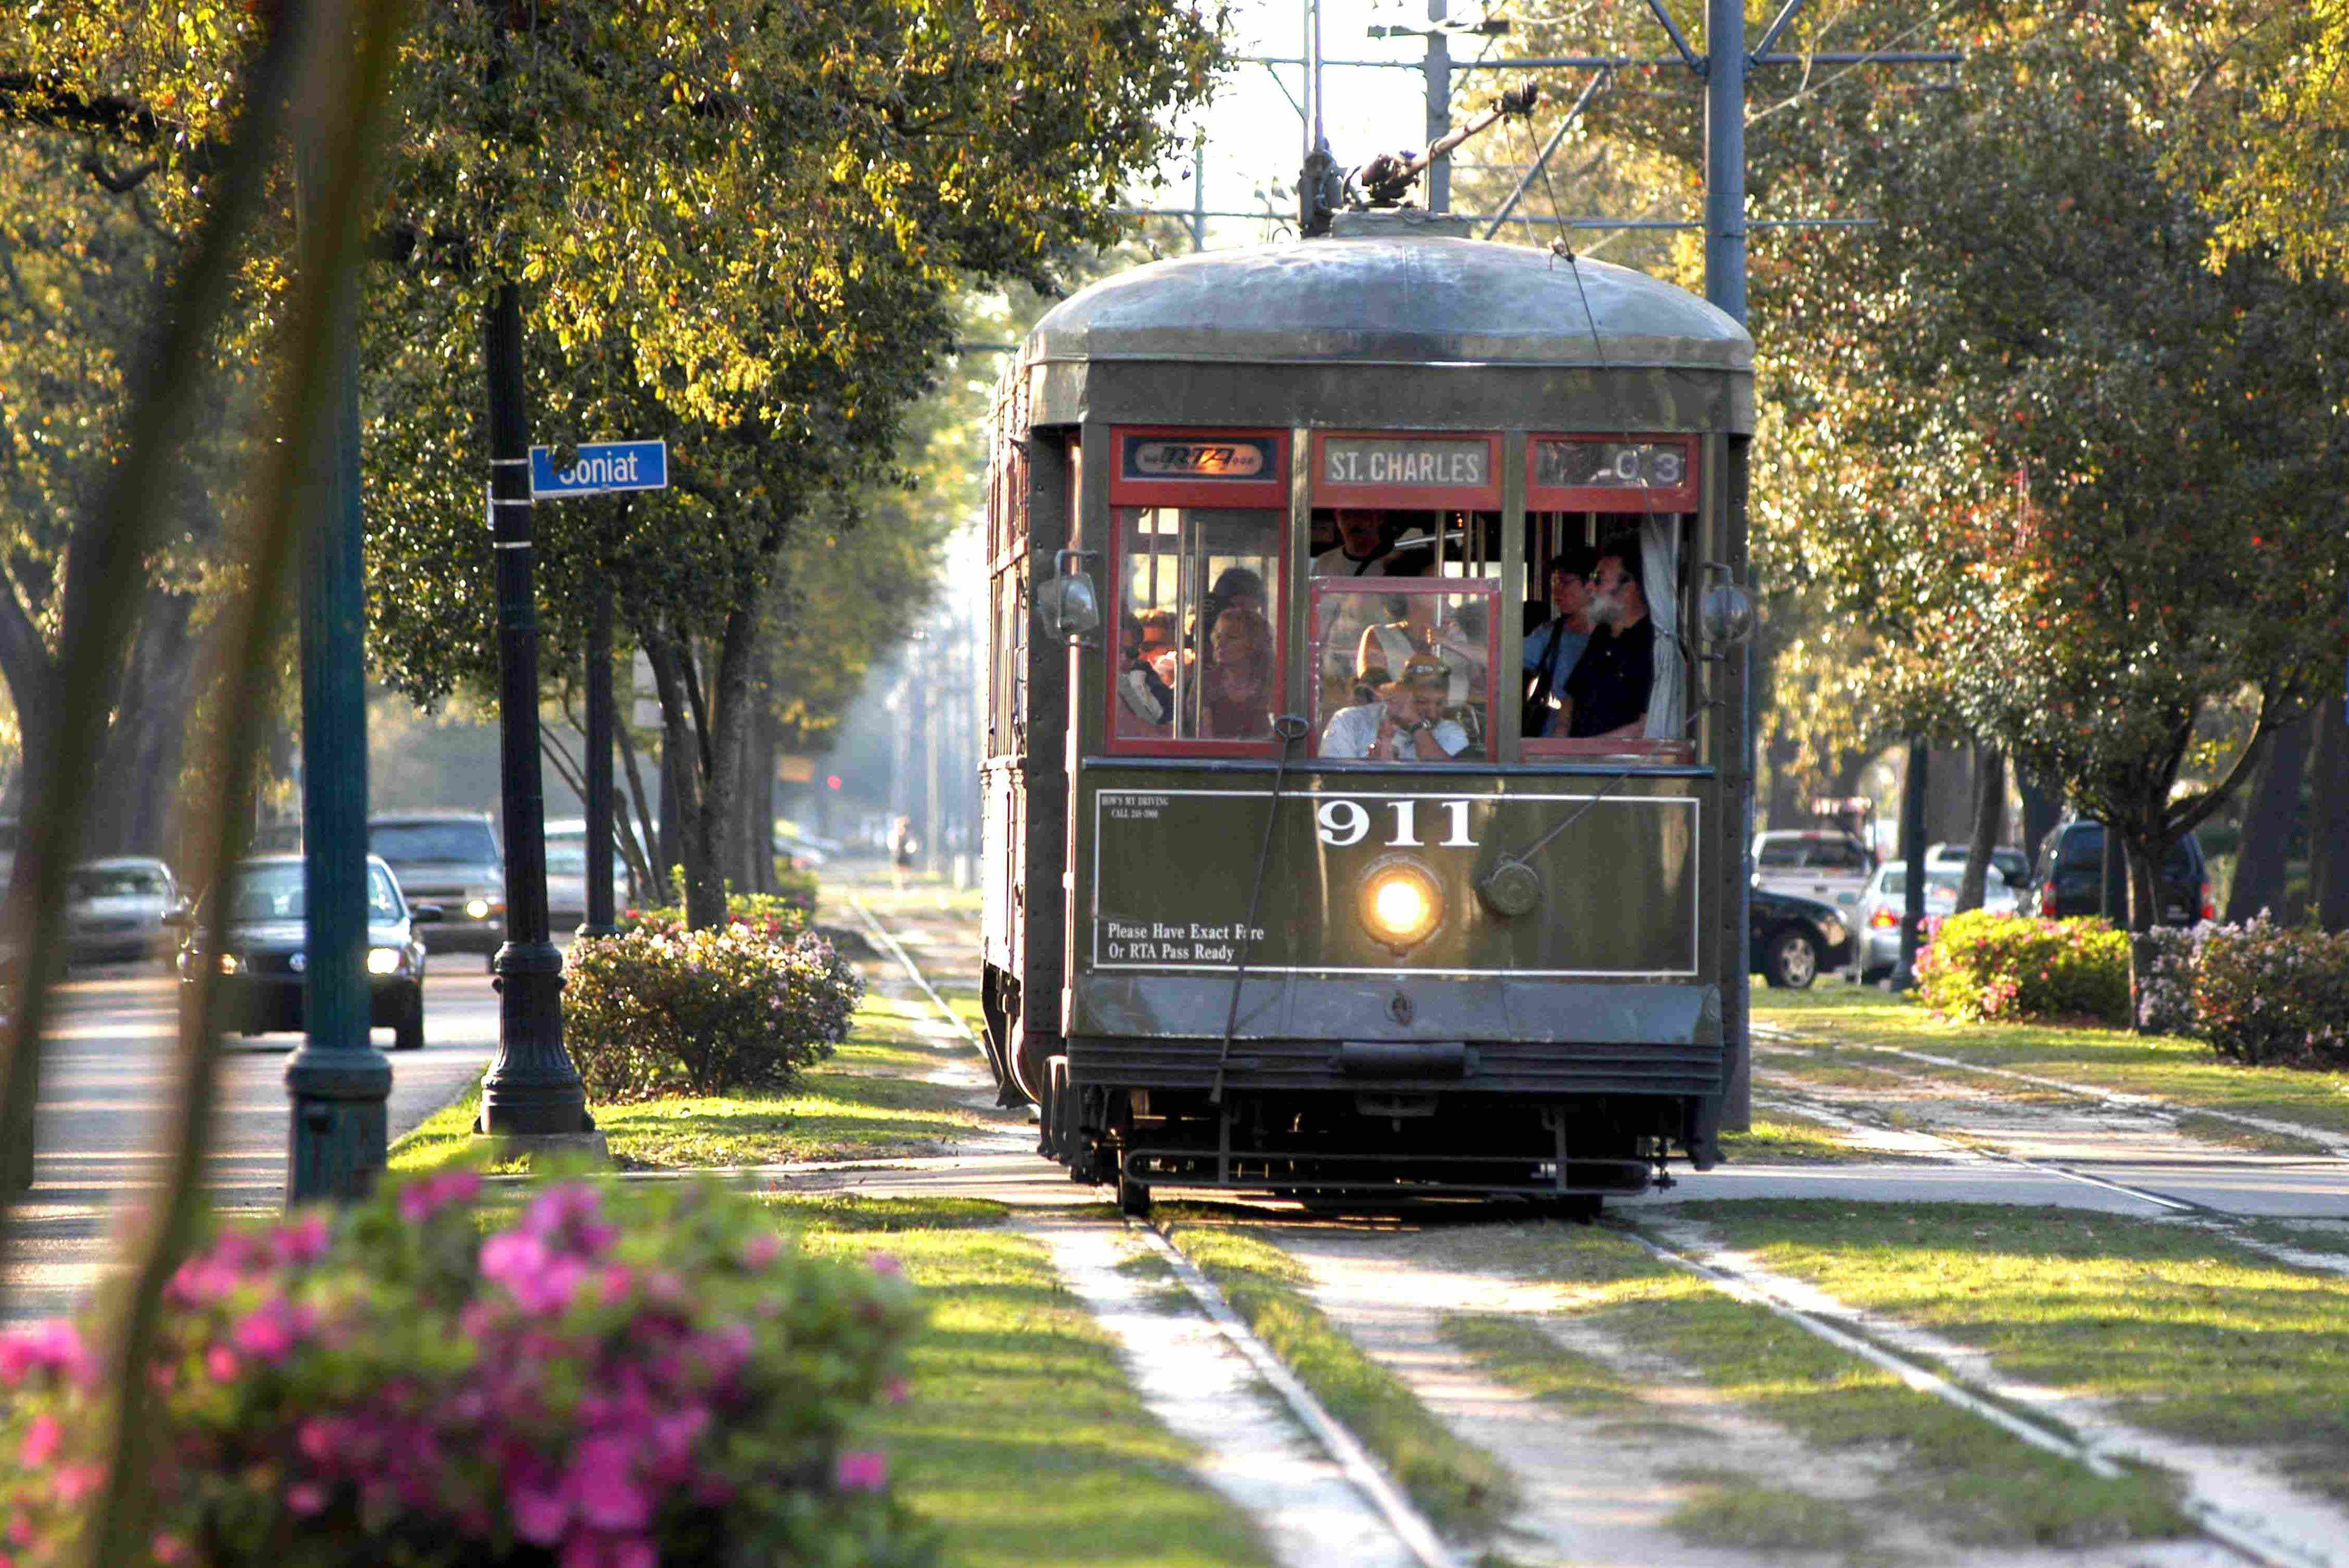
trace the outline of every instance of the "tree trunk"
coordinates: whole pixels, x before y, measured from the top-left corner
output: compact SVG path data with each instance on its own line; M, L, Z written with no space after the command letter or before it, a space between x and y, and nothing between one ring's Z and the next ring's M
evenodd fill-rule
M1964 748L1934 747L1928 776L1927 843L1960 841L1969 829L1973 812L1971 751Z
M673 878L683 860L682 835L683 812L678 776L688 747L681 744L668 729L665 714L660 764L660 795L653 846L656 863L653 869L660 905L681 903L681 894Z
M2330 696L2323 700L2318 717L2310 825L2312 852L2310 903L2317 927L2328 931L2349 930L2349 721L2344 721L2344 702Z
M726 919L728 851L738 826L742 765L752 691L750 673L758 638L759 616L740 607L728 615L719 646L714 681L705 686L695 662L696 652L691 638L638 630L659 689L669 779L676 790L677 848L685 873L685 904L688 927L697 930L720 926Z
M2004 752L1997 746L1986 743L1976 746L1973 756L1973 806L1968 855L1955 907L1957 913L1982 908L1992 852L2003 830L2006 801L2006 769Z
M2142 1031L2142 1000L2153 977L2155 948L2151 934L2160 923L2162 901L2158 872L2169 844L2137 831L2116 834L2108 827L2106 837L2108 863L2116 846L2125 853L2129 891L2127 927L2130 933L2129 975L2129 1029ZM2163 807L2156 803L2151 813L2155 820L2161 820Z
M2270 748L2245 802L2240 846L2224 913L2226 922L2239 924L2264 913L2282 913L2288 882L2288 852L2300 813L2302 779L2317 726L2314 714L2279 727L2270 738Z
M2046 788L2037 779L2018 774L2017 782L2022 802L2023 848L2032 860L2032 871L2034 877L2044 874L2046 869L2036 862L2041 845L2061 820L2063 802L2060 791Z

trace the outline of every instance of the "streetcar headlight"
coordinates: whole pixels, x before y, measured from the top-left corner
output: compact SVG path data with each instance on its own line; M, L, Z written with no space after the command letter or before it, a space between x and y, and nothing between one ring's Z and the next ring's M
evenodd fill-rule
M370 974L378 975L389 975L397 973L400 966L401 955L398 949L378 947L370 949L367 958L367 969Z
M221 974L226 975L235 975L243 966L236 954L223 953L218 956L218 966Z
M1443 914L1443 897L1435 879L1424 867L1410 861L1396 861L1374 868L1362 882L1360 907L1364 926L1382 943L1399 953L1426 939L1439 924Z

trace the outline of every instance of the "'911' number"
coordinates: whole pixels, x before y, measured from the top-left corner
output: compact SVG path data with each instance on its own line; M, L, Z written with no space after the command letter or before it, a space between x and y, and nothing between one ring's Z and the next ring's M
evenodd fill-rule
M1361 844L1371 831L1373 811L1362 802L1341 799L1322 801L1316 811L1318 836L1322 843L1340 849ZM1376 803L1390 818L1391 833L1383 841L1388 848L1424 847L1420 831L1419 809L1423 802L1416 799L1399 799ZM1476 847L1468 827L1471 801L1464 799L1433 802L1446 831L1435 847Z

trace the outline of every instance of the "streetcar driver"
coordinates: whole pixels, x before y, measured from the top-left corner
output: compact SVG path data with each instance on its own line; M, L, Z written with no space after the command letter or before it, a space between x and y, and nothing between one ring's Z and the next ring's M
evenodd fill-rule
M1643 734L1653 678L1655 628L1648 614L1636 543L1604 545L1589 584L1587 614L1596 629L1564 686L1565 733L1575 738L1632 738Z
M1339 546L1315 557L1310 574L1316 576L1357 576L1390 574L1387 558L1392 544L1383 514L1374 509L1341 507L1335 511Z
M1470 739L1462 726L1443 715L1451 673L1441 658L1421 655L1411 658L1399 674L1381 686L1377 700L1340 709L1329 720L1319 753L1325 758L1409 761L1448 760L1466 750Z

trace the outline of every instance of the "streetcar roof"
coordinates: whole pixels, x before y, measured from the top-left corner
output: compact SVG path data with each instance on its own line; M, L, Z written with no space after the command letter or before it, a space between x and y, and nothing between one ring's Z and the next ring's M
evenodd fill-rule
M1198 253L1157 262L1094 284L1057 306L1036 325L1023 347L1022 363L1132 361L1294 364L1475 365L1703 370L1750 375L1753 340L1731 316L1696 295L1630 268L1589 259L1570 262L1545 250L1460 238L1372 235L1322 239Z

